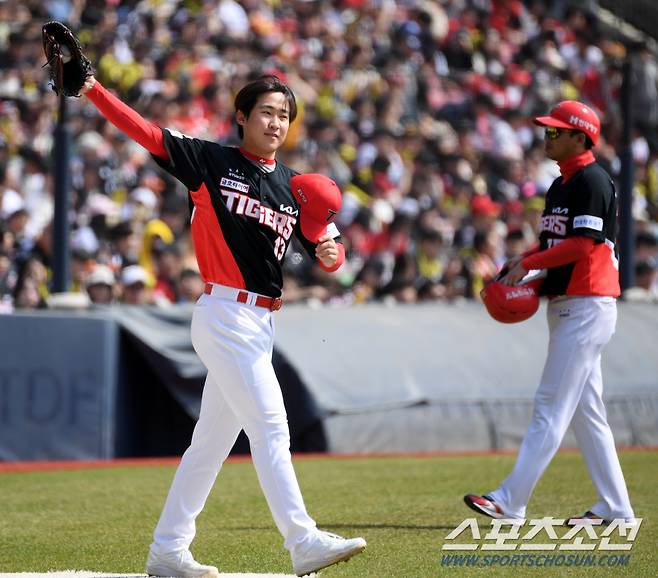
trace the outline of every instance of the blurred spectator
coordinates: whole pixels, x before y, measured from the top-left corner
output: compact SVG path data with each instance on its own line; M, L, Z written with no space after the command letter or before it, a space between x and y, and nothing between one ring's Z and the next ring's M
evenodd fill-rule
M432 300L442 298L446 292L440 282L442 278L444 268L441 256L441 252L443 245L443 240L440 232L434 229L423 228L419 233L416 250L416 262L418 274L417 285L419 292L419 298L423 300Z
M635 268L635 285L623 292L624 299L628 301L639 302L658 303L658 262L653 258L649 258L637 262Z
M497 231L493 230L477 232L474 238L472 256L469 263L471 282L470 296L476 299L480 298L479 294L486 282L494 278L498 272L503 262L500 252L500 237Z
M104 265L96 265L89 274L86 280L86 289L91 302L95 305L107 305L111 304L115 301L116 293L116 280L113 271L108 267Z
M406 301L476 297L483 280L503 258L536 244L545 191L558 173L558 166L542 154L542 133L528 120L559 100L578 99L592 105L603 116L602 138L594 153L616 179L619 175L622 117L619 102L624 58L631 56L635 64L634 111L632 154L635 165L634 212L638 232L637 262L658 256L658 243L651 237L658 226L658 68L653 42L630 40L598 18L594 2L587 10L570 2L446 0L440 2L391 0L380 2L241 2L224 0L104 3L85 1L47 3L0 1L2 13L17 16L0 24L0 252L0 290L15 292L20 271L32 256L48 265L53 211L52 152L57 100L34 61L43 61L39 32L43 19L65 15L80 37L86 51L98 58L98 78L146 117L163 126L226 144L237 144L231 104L236 88L263 71L283 75L298 96L299 114L281 159L300 172L323 172L338 182L345 196L337 221L348 251L348 260L337 274L325 275L291 248L286 259L286 300L362 302L385 297ZM73 139L71 244L77 253L72 262L72 291L83 289L92 259L118 272L137 263L150 275L155 300L171 302L193 300L200 282L184 269L194 269L189 229L190 214L183 190L156 165L142 148L123 136L82 99L69 99ZM440 232L440 248L427 248L426 229ZM47 281L36 281L41 300L47 297ZM174 246L179 255L157 252L160 246ZM21 279L21 293L28 294L32 282Z
M7 185L7 174L6 165L2 162L0 162L0 219L5 219L10 215L14 213L18 210L24 208L24 201L22 195Z
M34 239L28 237L26 230L29 218L28 212L23 208L19 208L8 216L6 220L6 228L8 235L11 240L13 258L18 262L26 261L30 256L35 246Z
M641 230L636 234L635 251L635 257L638 262L654 259L658 259L658 235L649 230Z
M530 248L527 242L526 237L521 229L515 229L508 232L505 238L504 252L504 256L501 261L504 262L510 259L521 255Z
M122 269L120 278L121 284L121 294L120 301L125 304L134 305L142 305L151 304L153 301L151 293L148 288L149 276L148 272L142 267L138 265L131 265Z
M141 252L139 256L139 264L148 272L152 274L156 272L155 256L154 252L158 246L172 245L183 230L186 219L187 209L182 202L175 200L171 200L163 205L161 212L160 218L150 220L144 227Z
M83 292L86 286L87 278L94 266L94 260L86 251L75 249L71 251L70 258L70 266L71 282L69 290L72 292Z
M46 268L42 262L34 256L30 256L22 265L19 270L18 275L14 289L13 300L15 308L20 309L28 309L45 308L48 295L47 279L48 275Z
M353 302L357 304L364 303L373 300L377 295L378 289L381 285L385 268L384 264L380 258L374 257L370 257L363 265L361 269L356 276L352 286L352 294Z
M641 42L633 46L633 50L636 56L636 74L634 90L632 92L632 106L634 111L643 111L638 115L637 122L643 133L653 139L653 146L658 145L656 133L658 129L658 65L654 55L646 42Z
M10 297L16 285L17 277L16 273L8 251L0 246L0 298L9 295Z
M178 283L183 267L182 254L180 248L176 243L166 244L157 240L154 244L152 253L153 255L154 271L156 279L153 294L154 298L162 299L170 303L174 303L178 301Z
M329 289L322 285L313 283L313 284L304 285L300 283L299 279L289 274L285 274L284 279L283 298L288 303L303 302L313 304L319 302L327 301L331 293Z
M457 254L450 256L445 267L443 276L441 280L441 284L444 289L444 297L449 300L455 300L469 297L470 287L470 281L471 275L465 263Z
M109 232L109 239L111 243L112 251L111 263L114 268L118 269L138 262L140 249L140 239L136 232L133 224L129 221L121 221L112 228Z
M29 275L19 276L19 277L14 290L14 307L18 309L35 309L45 307L45 302L40 295L37 281Z
M205 285L198 271L191 269L183 269L180 274L177 293L179 297L178 302L183 303L195 303L204 291Z
M411 303L418 301L418 290L417 286L418 270L415 257L411 254L401 254L396 257L391 279L381 290L379 295L390 302Z

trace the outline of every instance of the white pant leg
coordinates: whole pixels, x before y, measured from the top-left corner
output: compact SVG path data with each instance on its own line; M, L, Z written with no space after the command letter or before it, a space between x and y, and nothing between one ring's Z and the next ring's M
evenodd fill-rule
M547 359L538 389L535 396L533 413L529 427L521 444L513 471L497 490L490 494L510 516L524 518L527 503L536 484L558 449L575 412L590 374L594 368L603 347L610 339L615 330L616 310L614 298L581 297L550 302L547 309L550 336Z
M634 518L633 512L623 474L616 450L613 435L607 420L606 412L602 398L602 382L600 355L594 369L590 375L572 421L572 426L592 480L598 492L599 500L590 510L604 519Z
M167 552L189 548L196 532L195 520L203 508L222 465L234 444L241 428L232 410L223 397L217 384L209 374L204 387L199 418L193 433L191 444L184 454L175 475L159 520L154 532L154 540L151 548L157 552Z
M254 308L209 296L203 296L195 311L193 326L193 342L197 352L213 377L249 439L253 462L263 491L275 522L284 539L285 548L290 549L315 535L316 525L307 513L292 464L288 423L282 393L272 365L273 332L271 313L263 308Z

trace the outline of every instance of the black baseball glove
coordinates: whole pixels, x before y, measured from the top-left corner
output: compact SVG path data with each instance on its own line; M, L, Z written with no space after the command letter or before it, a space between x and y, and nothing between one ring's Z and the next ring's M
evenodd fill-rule
M87 78L95 73L90 60L84 56L80 43L68 27L58 21L52 21L45 24L42 28L42 38L44 50L47 61L44 67L48 65L53 90L59 95L80 97L80 91L84 85Z

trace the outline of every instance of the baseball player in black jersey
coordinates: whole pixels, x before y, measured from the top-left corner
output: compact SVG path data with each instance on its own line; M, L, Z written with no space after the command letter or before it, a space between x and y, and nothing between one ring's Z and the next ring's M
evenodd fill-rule
M539 247L507 263L508 272L502 279L503 284L514 285L525 277L529 270L545 269L547 274L540 291L549 298L547 313L550 336L547 359L535 398L532 419L521 445L513 471L496 490L484 496L469 494L464 498L467 505L476 511L495 518L525 518L527 503L537 482L559 447L567 428L571 424L598 495L598 502L582 515L569 519L570 525L589 520L635 519L602 399L601 352L614 333L616 322L616 298L620 293L615 243L617 203L614 184L609 176L595 160L592 149L599 139L600 121L592 109L580 102L564 101L555 106L548 116L535 118L535 123L545 127L545 150L548 157L558 162L561 174L548 190L542 220Z
M363 538L347 539L319 530L306 510L292 465L288 424L281 391L271 361L273 345L273 312L281 306L282 262L293 233L326 271L335 271L344 260L344 249L332 220L340 206L340 192L331 180L319 175L296 175L292 169L276 161L275 154L285 141L290 123L296 118L296 102L291 89L277 78L269 75L246 84L234 99L241 148L234 148L194 138L151 124L89 76L84 92L106 118L152 153L156 162L187 186L192 204L191 231L200 272L207 285L193 312L192 344L208 370L199 417L191 443L182 458L154 534L147 561L148 575L187 577L217 577L218 568L197 563L188 549L195 535L195 519L202 510L218 473L242 428L249 438L254 466L273 517L291 555L294 570L300 577L348 558L366 548Z

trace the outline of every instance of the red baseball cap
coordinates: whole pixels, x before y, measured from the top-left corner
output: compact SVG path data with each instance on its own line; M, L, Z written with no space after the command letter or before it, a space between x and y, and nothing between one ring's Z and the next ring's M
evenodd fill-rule
M472 199L471 206L471 210L474 215L498 216L501 212L501 205L493 200L487 195L477 195Z
M587 135L592 141L596 145L599 139L600 131L600 121L597 115L589 106L577 101L562 101L552 108L548 116L535 117L534 123L541 126L550 126L558 128L571 129L580 131Z
M341 191L333 180L321 174L310 174L297 175L291 178L291 189L300 207L300 224L303 235L312 242L317 243L318 239L326 233L327 227L334 219L341 207L342 202Z

